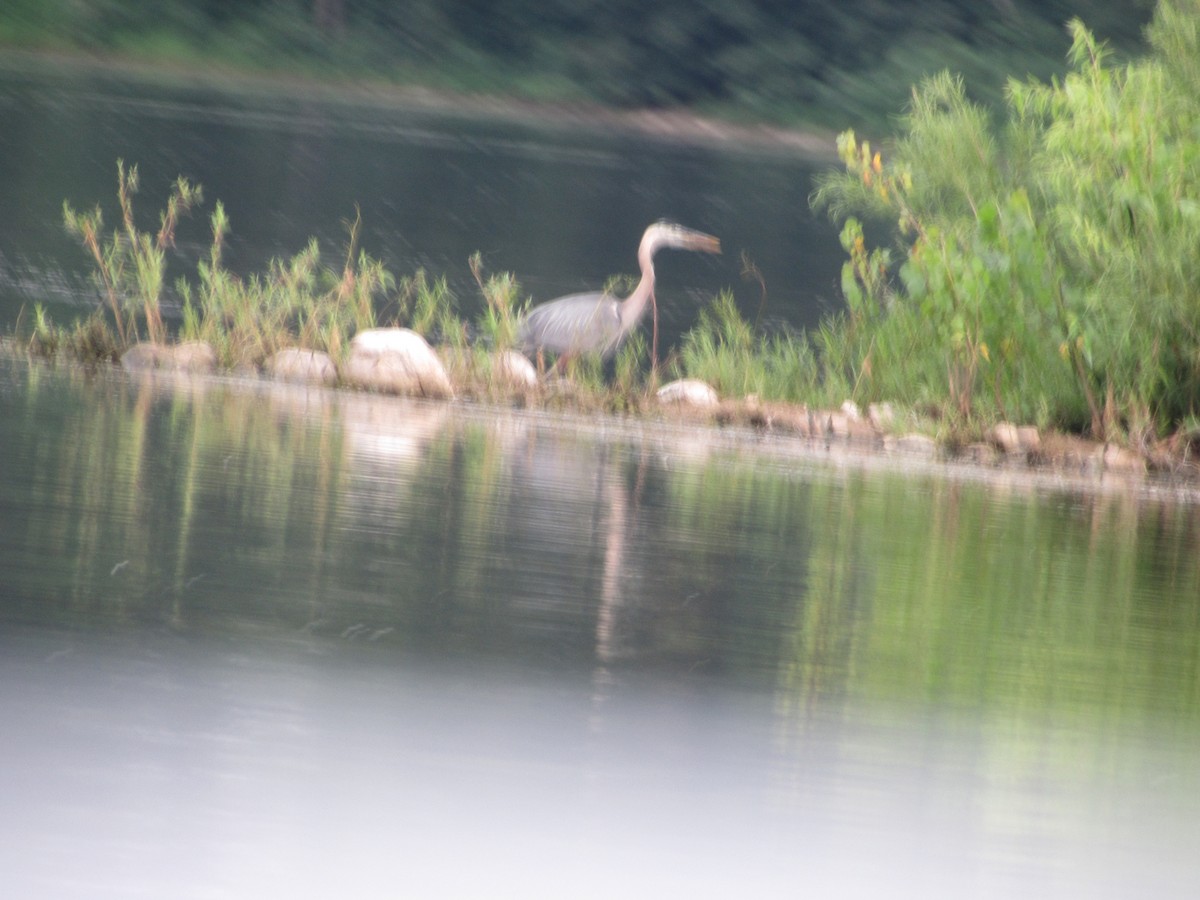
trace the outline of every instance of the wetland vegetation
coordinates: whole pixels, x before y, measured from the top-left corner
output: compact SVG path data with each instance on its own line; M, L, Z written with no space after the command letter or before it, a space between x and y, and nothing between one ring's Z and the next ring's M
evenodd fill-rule
M1200 236L1200 140L1193 127L1200 109L1200 1L1162 0L1147 31L1150 53L1122 63L1078 20L1071 22L1070 72L1050 82L1009 80L999 115L970 99L964 79L943 72L916 85L896 138L877 149L848 130L837 141L845 171L820 178L812 203L841 223L846 261L841 284L844 306L807 334L749 321L727 293L717 293L679 345L660 360L656 343L635 335L607 368L594 360L576 360L569 372L572 389L523 392L524 402L566 402L619 411L641 410L666 378L700 378L726 399L835 408L844 401L899 406L904 424L964 446L1004 420L1033 424L1176 459L1189 458L1200 437L1200 262L1193 251ZM423 270L398 276L360 246L360 218L345 222L346 245L330 257L314 240L293 256L272 260L262 274L238 278L221 264L231 225L219 201L209 217L210 247L189 276L167 272L181 263L174 233L203 200L202 188L181 177L172 186L155 230L142 229L132 201L140 186L136 167L118 162L118 224L106 235L101 208L83 213L64 203L64 224L93 261L102 307L75 325L59 326L37 306L25 340L38 354L114 359L140 339L206 340L226 368L257 368L278 349L299 345L342 358L354 333L381 325L407 326L445 348L460 393L495 400L494 354L511 348L518 318L529 302L513 274L485 272L480 257L471 261L484 311L469 322L443 277Z

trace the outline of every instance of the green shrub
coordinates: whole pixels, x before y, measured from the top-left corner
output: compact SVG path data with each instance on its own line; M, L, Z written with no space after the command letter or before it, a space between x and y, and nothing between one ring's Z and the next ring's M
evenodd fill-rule
M850 256L842 274L847 313L825 324L817 340L829 375L846 380L859 400L931 401L960 417L1019 417L1090 429L1097 436L1143 438L1194 415L1200 398L1200 154L1198 73L1200 0L1163 0L1150 32L1154 55L1116 69L1108 65L1104 49L1079 22L1072 22L1071 74L1050 84L1009 82L1006 124L996 128L982 108L967 101L962 83L945 73L920 84L887 160L847 131L838 141L846 173L821 178L813 202L846 222L842 240ZM898 267L887 250L867 250L855 213L892 220L900 234Z

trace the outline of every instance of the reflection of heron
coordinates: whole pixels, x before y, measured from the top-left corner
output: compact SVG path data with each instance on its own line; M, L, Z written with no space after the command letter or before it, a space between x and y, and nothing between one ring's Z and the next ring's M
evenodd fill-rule
M648 302L653 299L655 282L653 256L661 247L713 253L720 253L720 241L715 237L666 221L653 224L645 231L637 254L642 276L635 290L624 301L604 292L591 292L566 296L534 307L521 322L517 338L518 346L526 353L549 351L565 357L583 353L597 353L606 358L612 355L618 346L637 325L644 314Z

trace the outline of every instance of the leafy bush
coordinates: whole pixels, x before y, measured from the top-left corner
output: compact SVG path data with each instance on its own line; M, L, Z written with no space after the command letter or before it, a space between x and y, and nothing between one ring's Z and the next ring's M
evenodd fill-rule
M955 415L1019 417L1089 428L1099 438L1123 432L1138 439L1195 415L1200 398L1200 137L1195 126L1200 108L1199 0L1163 0L1149 34L1155 54L1119 68L1108 65L1105 50L1079 21L1072 22L1071 74L1050 84L1009 82L1006 123L997 129L983 109L967 100L962 82L945 73L921 83L887 159L847 131L838 141L846 172L821 179L813 201L846 221L842 241L850 256L842 274L847 313L826 325L819 338L829 374L846 379L859 399L933 400ZM854 213L894 221L901 237L898 268L887 250L868 250Z

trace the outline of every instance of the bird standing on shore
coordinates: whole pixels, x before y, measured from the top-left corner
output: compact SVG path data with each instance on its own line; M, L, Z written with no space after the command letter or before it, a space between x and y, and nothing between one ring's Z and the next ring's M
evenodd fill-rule
M587 353L595 353L606 359L612 356L623 341L638 325L654 296L655 278L653 258L658 249L668 248L720 254L720 241L715 237L665 220L648 226L637 251L642 276L634 291L624 301L604 292L589 292L565 296L534 307L519 323L516 345L527 354L550 352L558 355L560 360Z

